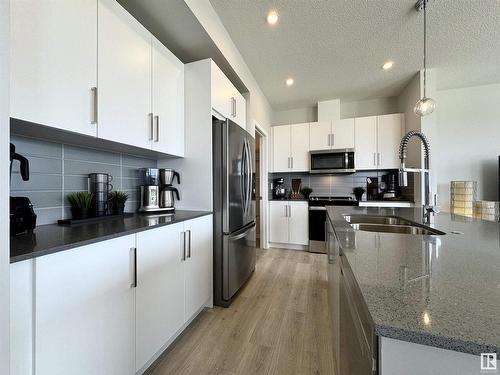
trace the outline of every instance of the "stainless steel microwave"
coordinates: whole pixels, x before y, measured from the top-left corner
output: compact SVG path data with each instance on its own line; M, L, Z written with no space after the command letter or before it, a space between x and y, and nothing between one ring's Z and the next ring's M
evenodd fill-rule
M347 173L355 173L355 164L354 149L334 149L330 150L310 151L310 167L309 169L311 174L324 174Z

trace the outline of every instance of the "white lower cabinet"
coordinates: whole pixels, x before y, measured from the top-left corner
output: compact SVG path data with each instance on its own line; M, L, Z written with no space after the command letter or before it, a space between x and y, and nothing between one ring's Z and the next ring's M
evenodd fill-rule
M273 243L289 244L294 245L308 245L309 240L308 231L308 202L302 201L297 202L289 201L271 201L270 204L269 216L270 228L270 242Z
M135 234L41 257L35 259L35 374L40 375L115 375L135 374L134 357L135 336L134 321L133 255L135 244Z
M171 225L143 232L137 234L137 278L136 301L136 371L143 369L155 355L184 324L184 297L185 293L184 282L183 249L183 223Z
M143 232L137 234L137 278L136 301L136 371L142 373L161 353L177 334L210 299L212 295L212 236L212 215Z

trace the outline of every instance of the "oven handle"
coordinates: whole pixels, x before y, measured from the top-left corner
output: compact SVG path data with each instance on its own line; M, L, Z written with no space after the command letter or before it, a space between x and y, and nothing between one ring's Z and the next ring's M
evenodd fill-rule
M327 210L326 207L322 206L310 206L309 209L309 211L325 211Z

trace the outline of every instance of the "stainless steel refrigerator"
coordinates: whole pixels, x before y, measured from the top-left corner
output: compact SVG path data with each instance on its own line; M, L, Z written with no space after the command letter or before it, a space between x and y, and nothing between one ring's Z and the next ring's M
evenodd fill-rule
M256 255L256 239L254 174L255 168L255 141L245 130L230 120L223 121L213 118L213 142L214 240L214 304L226 307L230 305L234 296L250 277L255 269Z

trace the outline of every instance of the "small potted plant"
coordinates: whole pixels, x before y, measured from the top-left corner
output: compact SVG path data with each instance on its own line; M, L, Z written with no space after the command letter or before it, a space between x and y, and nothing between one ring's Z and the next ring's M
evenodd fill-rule
M109 202L110 210L111 214L116 215L120 215L124 213L125 204L129 197L130 196L126 193L121 191L114 191L110 193L110 198Z
M366 190L362 187L360 186L353 188L353 192L357 201L361 201L362 199L362 197Z
M313 192L313 189L307 186L304 186L300 191L302 195L303 195L305 199L309 199L310 194Z
M92 207L93 194L89 192L72 192L67 195L67 198L71 206L71 213L73 219L88 219L90 211Z

